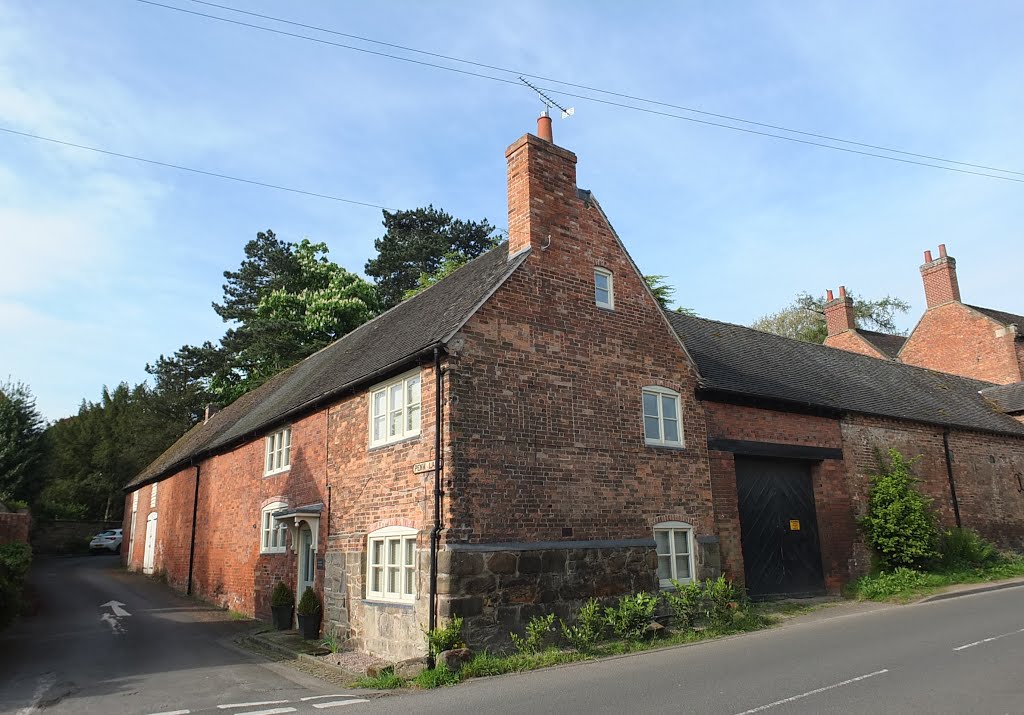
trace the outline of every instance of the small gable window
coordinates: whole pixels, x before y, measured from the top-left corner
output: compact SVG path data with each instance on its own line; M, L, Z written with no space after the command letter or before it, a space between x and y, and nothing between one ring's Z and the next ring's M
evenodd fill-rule
M686 584L692 582L694 569L693 558L693 529L689 523L672 521L656 524L653 528L658 560L658 575L661 588L673 588L673 580Z
M420 431L421 391L421 378L418 370L413 373L408 373L386 384L375 387L370 393L370 447L380 446L418 435Z
M683 440L682 425L680 415L680 398L679 393L662 387L651 386L643 388L643 416L645 443L649 445L683 447Z
M287 523L273 519L273 512L285 509L288 505L283 502L274 502L264 507L261 511L261 553L286 553L286 539Z
M290 469L291 443L291 428L290 426L266 436L265 455L265 475L276 474Z
M595 290L595 302L598 307L609 309L614 309L614 299L613 276L611 272L602 268L595 268L594 272Z
M413 529L405 527L388 527L369 534L368 539L367 572L367 599L409 602L414 600L416 593L416 546L417 532Z
M153 482L151 486L150 493L150 508L154 510L157 506L158 484L157 482Z

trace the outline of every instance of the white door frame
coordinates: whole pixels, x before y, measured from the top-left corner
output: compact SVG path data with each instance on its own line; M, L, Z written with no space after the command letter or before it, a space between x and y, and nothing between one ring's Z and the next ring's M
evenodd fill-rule
M315 587L315 564L316 552L313 547L312 531L308 523L302 522L297 531L298 548L297 553L297 599L301 597L307 587Z
M155 546L157 527L157 512L151 512L147 519L146 534L144 550L143 569L143 573L148 574L152 574L155 569Z

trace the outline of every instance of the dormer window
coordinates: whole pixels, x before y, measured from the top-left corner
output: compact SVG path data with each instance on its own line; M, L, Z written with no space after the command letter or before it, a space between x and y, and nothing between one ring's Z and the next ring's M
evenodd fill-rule
M595 268L594 272L595 292L595 302L598 307L608 309L614 309L614 301L613 276L611 272L602 268Z

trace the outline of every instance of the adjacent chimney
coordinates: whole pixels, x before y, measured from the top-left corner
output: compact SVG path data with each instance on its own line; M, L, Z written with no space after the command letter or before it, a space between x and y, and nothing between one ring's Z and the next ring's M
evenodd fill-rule
M855 316L852 299L847 295L845 286L839 286L839 298L834 298L831 290L827 290L827 301L824 306L824 310L827 326L828 335L832 336L856 328Z
M924 258L925 262L920 268L924 285L927 307L930 308L953 301L959 302L961 298L956 272L956 263L955 259L947 255L945 244L939 244L939 257L933 260L931 251L925 251Z
M213 415L217 413L220 409L219 405L212 403L208 403L205 408L204 420L204 424L210 420Z
M545 110L538 119L538 136L526 134L505 150L508 163L508 205L509 257L514 256L529 248L536 251L570 235L567 221L576 213L580 200L576 193L576 155L552 143L551 119Z

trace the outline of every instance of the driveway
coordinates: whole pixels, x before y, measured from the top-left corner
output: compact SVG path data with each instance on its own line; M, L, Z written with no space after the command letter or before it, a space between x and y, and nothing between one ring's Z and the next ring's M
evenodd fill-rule
M233 620L229 614L176 594L162 584L122 571L117 556L38 559L30 577L40 597L39 611L0 634L0 712L27 715L43 710L46 714L129 714L218 712L232 715L330 712L344 704L344 712L359 710L365 695L349 695L326 682L277 663L260 659L232 646L231 639L253 626L251 622Z

